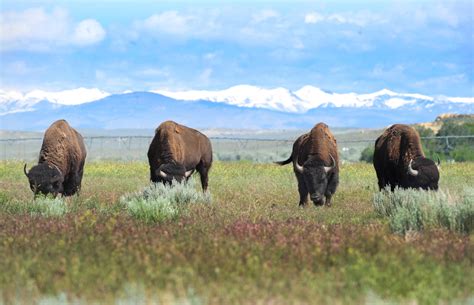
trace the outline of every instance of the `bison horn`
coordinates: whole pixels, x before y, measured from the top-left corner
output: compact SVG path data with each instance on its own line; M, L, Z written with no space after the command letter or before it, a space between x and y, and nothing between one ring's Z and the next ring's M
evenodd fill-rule
M195 170L192 169L190 170L185 172L185 176L186 178L190 176L193 172Z
M298 158L296 158L294 165L296 171L302 174L304 170L304 167L298 164Z
M419 172L417 171L419 170L415 170L412 168L412 164L413 160L411 159L408 166L408 173L413 176L417 176Z
M159 169L159 174L161 177L166 178L168 176L164 171L160 170Z
M24 173L28 178L28 173L26 169L27 168L27 164L25 162L24 169Z
M439 171L440 169L440 165L441 165L439 156L437 154L437 167Z
M331 157L332 161L332 166L328 167L324 166L325 173L327 173L335 167L336 165L335 159L331 156L333 155L328 155Z

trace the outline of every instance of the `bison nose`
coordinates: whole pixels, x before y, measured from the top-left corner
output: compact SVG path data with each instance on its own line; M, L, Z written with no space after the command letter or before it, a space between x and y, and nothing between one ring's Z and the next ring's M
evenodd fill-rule
M320 195L314 194L310 196L311 199L315 205L323 205L324 203L324 198Z

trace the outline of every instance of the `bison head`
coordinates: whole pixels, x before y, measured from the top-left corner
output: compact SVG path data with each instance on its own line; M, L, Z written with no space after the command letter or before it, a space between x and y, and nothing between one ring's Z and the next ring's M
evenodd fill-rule
M312 156L304 163L303 167L299 165L297 159L295 165L295 170L301 174L302 174L306 187L310 195L311 199L315 205L324 205L325 195L329 178L332 173L331 173L336 166L336 163L333 157L331 155L332 166L326 166L323 161L318 158Z
M41 163L31 168L29 172L26 171L27 164L24 165L24 172L28 179L29 180L30 188L33 192L36 195L41 193L45 195L50 194L56 195L63 192L63 185L64 177L61 171L57 166L44 163Z
M157 169L155 174L161 178L165 181L170 183L174 180L178 181L176 182L181 182L192 174L193 170L186 171L186 169L182 164L170 163L166 163L168 164L163 164Z
M410 187L415 188L421 188L427 190L429 189L434 190L438 190L439 172L439 166L440 162L438 158L438 164L429 159L423 157L419 157L412 160L410 160L407 170L408 176L408 182Z

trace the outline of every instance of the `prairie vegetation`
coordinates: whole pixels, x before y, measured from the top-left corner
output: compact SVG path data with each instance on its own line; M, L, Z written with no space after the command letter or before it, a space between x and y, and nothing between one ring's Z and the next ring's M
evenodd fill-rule
M197 183L170 189L163 186L149 186L148 167L145 162L94 162L86 164L81 195L64 199L41 198L34 202L20 162L0 162L0 303L72 303L86 304L92 302L129 304L305 304L330 303L381 304L388 301L407 303L429 304L472 301L474 288L472 225L472 183L473 163L443 164L439 194L415 191L401 191L391 194L378 193L373 166L366 164L346 164L341 167L340 184L330 208L310 205L299 209L296 182L290 166L283 167L245 162L216 162L211 170L209 187L212 197L203 194ZM428 221L421 226L398 230L390 213L379 208L393 202L408 204L405 197L425 211L429 209L425 204L436 204L446 209L459 205L462 227L448 225L452 220ZM168 205L173 208L168 210L156 208Z

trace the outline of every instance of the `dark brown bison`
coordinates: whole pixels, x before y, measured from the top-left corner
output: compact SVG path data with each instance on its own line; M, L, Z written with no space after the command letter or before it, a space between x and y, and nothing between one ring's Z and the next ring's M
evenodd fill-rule
M295 141L291 155L287 160L275 163L283 165L293 162L294 171L298 182L298 189L300 196L299 206L304 206L307 201L308 194L315 205L323 205L325 201L327 205L330 205L332 196L335 192L339 181L339 160L336 140L326 124L322 123L318 123L310 132L302 135Z
M40 151L38 164L33 167L27 172L25 163L24 172L28 178L31 189L35 195L40 193L47 194L71 196L80 190L86 156L86 149L84 144L83 137L64 120L58 120L51 125L46 131L43 140L42 146Z
M173 180L180 182L184 179L188 179L195 169L199 172L203 191L206 191L208 186L208 173L212 164L212 149L210 141L205 135L194 129L179 124L172 121L165 121L156 130L148 151L148 157L150 168L150 178L152 182L158 182L169 183Z
M373 161L374 167L377 175L379 188L380 190L389 185L392 191L397 187L406 188L438 189L439 173L438 169L439 161L437 166L432 160L425 158L422 148L419 135L415 129L407 125L399 124L395 124L386 129L382 135L376 140Z

